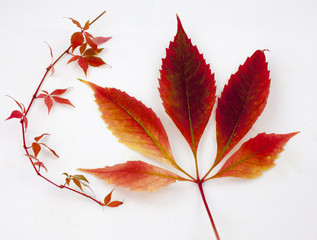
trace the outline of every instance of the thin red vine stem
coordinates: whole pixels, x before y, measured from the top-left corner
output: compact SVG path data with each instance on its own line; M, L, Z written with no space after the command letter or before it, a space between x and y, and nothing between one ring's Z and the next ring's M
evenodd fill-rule
M93 197L90 196L84 193L67 186L65 184L61 185L58 184L42 175L40 172L40 167L38 170L34 164L33 160L29 157L28 157L37 175L49 183L61 189L66 189L74 192L92 200L100 205L104 205L103 203ZM69 46L49 67L47 67L45 72L36 90L33 95L31 100L24 114L25 119L27 115L28 114L30 109L33 104L34 100L36 99L37 95L41 88L48 74L51 69L64 55L68 53L71 48L71 46ZM26 155L30 155L26 142L26 132L24 120L23 119L19 122L21 123L22 135L23 147L26 153ZM106 11L104 11L90 23L90 25L92 24L102 16Z
M204 191L202 186L203 182L201 181L197 181L198 186L200 191L201 196L208 215L213 229L217 240L220 240L220 238L215 224L212 216L207 202L205 196Z

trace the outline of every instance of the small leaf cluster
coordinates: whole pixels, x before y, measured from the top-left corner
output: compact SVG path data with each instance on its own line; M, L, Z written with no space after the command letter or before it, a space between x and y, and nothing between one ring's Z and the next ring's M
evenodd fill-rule
M106 64L101 58L96 56L104 49L98 46L106 42L112 38L110 37L95 37L87 31L90 26L90 21L87 21L83 27L81 25L77 20L70 18L75 25L80 29L80 31L73 33L71 37L71 43L72 53L71 51L72 58L68 62L68 63L77 61L78 65L82 68L86 76L89 66L96 67ZM79 54L74 54L75 49L79 47Z

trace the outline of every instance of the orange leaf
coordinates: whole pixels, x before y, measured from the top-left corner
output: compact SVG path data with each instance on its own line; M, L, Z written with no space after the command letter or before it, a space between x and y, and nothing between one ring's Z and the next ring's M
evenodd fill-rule
M84 31L89 29L90 23L89 19L85 24L83 28Z
M104 198L104 205L107 205L111 200L111 198L113 190Z
M161 122L152 109L148 108L142 103L124 92L113 88L103 88L89 82L83 81L93 89L95 97L103 118L108 127L116 137L118 137L120 142L143 154L176 167L176 164L171 151L167 135Z
M114 201L110 202L107 206L108 207L114 207L112 208L117 207L123 204L123 202L119 201Z
M77 27L82 28L80 24L77 20L70 18L68 19L72 19L71 20Z
M41 147L39 143L35 142L33 142L32 145L32 149L34 153L34 156L37 157L41 149Z
M244 143L237 152L232 155L226 162L216 175L211 178L224 177L255 178L261 176L263 171L265 171L275 166L274 160L278 158L278 154L283 151L284 146L290 138L297 134L298 132L286 134L270 134L262 133Z
M187 36L182 26L179 18L177 16L178 26L178 30L173 42L170 43L169 47L166 51L166 57L162 62L161 76L159 80L160 85L159 89L165 110L186 139L196 157L198 144L209 119L216 99L215 94L216 89L215 85L214 76L211 72L209 64L206 63L203 57L199 52L196 46L192 45L191 41Z
M266 104L269 93L270 84L269 73L266 62L264 52L258 49L249 59L248 57L245 62L238 70L235 74L231 76L228 83L225 87L219 99L216 114L216 127L217 143L218 147L217 152L217 156L214 165L217 165L226 155L246 134L263 111Z
M81 55L85 52L87 45L87 43L85 43L81 45L79 51L80 49L80 53Z
M111 166L112 167L107 166L103 168L91 169L78 169L78 170L92 174L97 177L101 179L105 180L110 184L116 184L114 185L130 188L130 190L139 191L147 191L152 192L160 189L172 183L176 182L176 180L184 180L181 177L171 172L161 168L146 163L141 161L128 161L128 162Z
M59 157L59 155L52 149L45 144L43 143L39 143L44 146L51 151L51 153L57 157Z
M43 136L47 136L51 134L45 133L43 133L43 134L39 136L34 138L34 139L37 143Z
M71 37L72 52L79 46L81 46L84 42L84 38L82 33L80 32L75 32Z

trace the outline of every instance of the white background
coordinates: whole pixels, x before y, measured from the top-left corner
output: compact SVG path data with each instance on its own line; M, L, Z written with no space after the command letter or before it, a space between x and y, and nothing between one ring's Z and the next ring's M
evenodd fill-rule
M116 209L103 208L87 199L68 191L58 189L37 177L23 151L20 126L17 120L4 121L17 106L6 94L27 105L50 61L49 51L45 41L53 48L55 58L69 46L70 35L78 29L66 17L73 17L82 23L95 17L105 9L108 13L92 26L90 32L96 36L113 36L112 40L104 45L107 49L101 56L111 67L89 69L87 79L100 85L117 87L136 97L154 110L161 119L168 133L174 155L180 165L194 175L194 165L190 150L185 141L163 110L157 88L161 60L165 55L165 49L176 33L176 13L180 16L186 32L211 66L216 78L218 96L232 73L257 49L270 49L266 54L272 79L271 90L266 109L244 140L263 132L286 133L296 131L302 132L290 140L274 167L259 178L252 180L230 178L213 180L204 184L205 192L221 238L225 240L278 240L317 239L317 185L316 174L317 164L316 153L317 135L316 131L317 109L316 81L317 53L317 2L312 0L218 1L127 1L93 0L15 1L1 1L0 14L1 43L0 48L0 71L1 77L0 100L0 233L1 239L61 239L108 239L112 240L127 239L179 239L194 240L215 239L196 184L176 183L154 193L133 192L117 187L113 195L114 199L124 200L124 204ZM143 160L160 166L164 166L145 157L117 142L101 119L89 88L76 79L86 77L76 64L65 65L69 57L65 57L56 66L56 73L45 82L43 89L51 91L57 88L73 87L66 96L77 108L61 106L54 108L49 116L41 101L36 101L29 115L30 126L26 136L29 144L33 138L44 132L51 133L44 141L61 155L57 160L44 150L40 155L49 170L47 176L62 185L64 178L61 173L79 174L75 169L101 167L131 160ZM205 173L212 164L216 150L214 112L199 147L200 173ZM98 198L102 199L113 187L91 176L87 175Z

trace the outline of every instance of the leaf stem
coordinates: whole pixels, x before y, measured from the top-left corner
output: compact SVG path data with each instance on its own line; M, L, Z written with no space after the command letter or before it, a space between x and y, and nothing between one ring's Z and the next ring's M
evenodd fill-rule
M220 238L216 227L213 219L207 202L205 196L204 191L202 186L203 182L199 180L197 182L202 198L203 201L208 215L213 229L217 240L220 240Z

